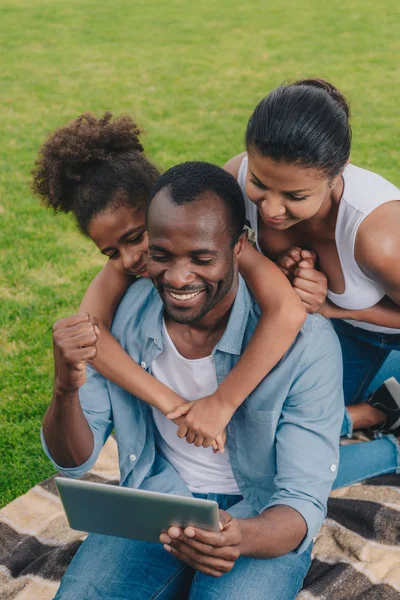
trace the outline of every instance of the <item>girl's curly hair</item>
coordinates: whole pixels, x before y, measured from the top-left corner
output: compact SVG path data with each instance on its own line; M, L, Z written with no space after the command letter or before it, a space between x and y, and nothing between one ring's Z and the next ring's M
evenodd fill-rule
M87 234L90 221L97 214L112 206L122 202L134 208L144 208L152 188L159 175L159 171L146 157L139 136L141 131L137 124L128 116L121 116L113 119L112 114L107 112L99 119L89 113L85 113L66 126L56 129L41 146L32 172L31 189L48 206L53 208L55 212L73 212L82 233Z

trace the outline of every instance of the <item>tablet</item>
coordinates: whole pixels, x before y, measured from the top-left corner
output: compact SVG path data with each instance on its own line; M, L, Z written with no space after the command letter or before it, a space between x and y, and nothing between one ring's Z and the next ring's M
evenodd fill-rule
M56 477L55 481L71 528L81 531L128 538L151 542L159 542L160 532L166 532L170 526L186 527L190 525L213 531L219 531L219 521L218 504L214 501L135 489L99 483Z

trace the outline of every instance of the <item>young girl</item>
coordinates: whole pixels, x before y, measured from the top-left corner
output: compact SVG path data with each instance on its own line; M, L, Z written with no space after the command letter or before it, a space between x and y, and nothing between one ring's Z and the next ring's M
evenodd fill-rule
M390 353L392 373L400 380L400 273L398 265L400 250L400 190L378 175L349 164L351 137L348 104L339 91L324 80L304 80L275 89L259 103L249 121L246 133L246 152L230 160L225 167L238 179L245 196L248 220L256 235L258 249L279 264L309 313L318 312L333 320L343 350L345 403L349 405L341 434L351 436L353 428L376 427L386 432L395 431L400 425L400 386L393 377L382 386L365 403L366 392L373 379L380 384L379 373ZM398 465L398 445L393 435L372 443L388 460L383 467L371 461L371 474L393 471Z
M50 207L57 211L72 212L82 233L89 236L109 260L106 265L90 285L79 310L99 319L101 333L98 343L98 354L91 364L107 378L174 418L179 426L178 435L198 446L208 446L213 442L214 449L224 450L223 432L234 411L282 357L294 340L305 318L305 310L289 283L277 266L249 245L240 264L240 269L262 310L262 317L250 343L236 366L214 394L190 403L156 380L128 356L109 332L114 313L122 296L138 275L145 277L148 245L145 223L145 205L151 189L159 175L158 169L144 156L137 125L128 116L114 119L107 113L100 120L89 114L83 115L65 127L57 129L41 147L33 172L32 189ZM173 410L184 403L178 412Z

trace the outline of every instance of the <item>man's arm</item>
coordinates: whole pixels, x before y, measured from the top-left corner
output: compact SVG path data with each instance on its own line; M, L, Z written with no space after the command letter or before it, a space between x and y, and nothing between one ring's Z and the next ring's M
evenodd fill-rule
M92 370L91 381L86 384L84 396L87 400L83 409L79 397L79 390L86 380L86 363L96 355L96 347L98 328L90 319L89 314L85 313L65 318L55 324L53 328L53 344L55 369L54 386L52 401L44 417L42 429L42 442L46 453L58 469L70 475L79 476L89 469L95 461L99 451L106 440L112 428L110 405L105 380Z
M309 318L304 331L305 338L302 358L288 396L285 400L277 430L276 445L277 474L275 480L277 491L272 497L266 509L276 506L290 507L298 512L307 524L307 533L300 545L291 549L298 553L306 549L319 530L326 515L327 500L338 470L340 432L344 414L344 405L342 381L342 356L339 341L331 325L318 315Z
M227 513L220 511L223 528L219 534L188 527L184 532L173 527L160 538L170 552L195 568L213 576L220 576L232 568L236 559L241 555L259 558L270 558L293 552L299 553L306 550L319 529L325 516L327 500L337 473L340 431L344 410L342 383L342 360L339 342L331 326L320 317L314 317L315 331L305 332L307 338L304 342L303 359L283 408L276 436L277 474L275 479L277 490L263 512L255 517L244 519L234 519ZM314 329L313 324L305 326Z

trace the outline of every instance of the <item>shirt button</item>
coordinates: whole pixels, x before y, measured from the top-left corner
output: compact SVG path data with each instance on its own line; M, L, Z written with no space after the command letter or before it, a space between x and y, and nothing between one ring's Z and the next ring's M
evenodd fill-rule
M136 461L136 455L132 454L129 456L130 461L132 462Z
M331 472L335 472L337 468L335 464L332 464L330 467Z
M141 367L144 368L146 368L146 364L143 360L141 363Z

